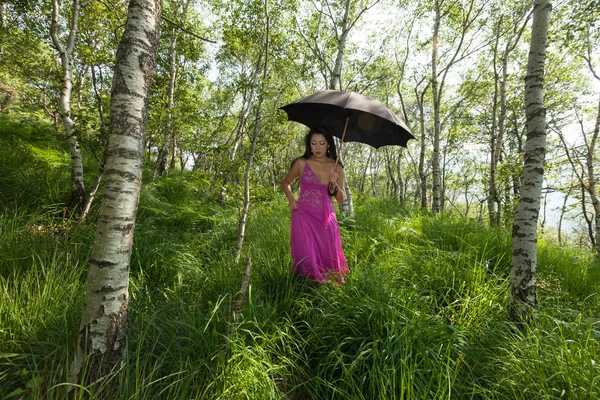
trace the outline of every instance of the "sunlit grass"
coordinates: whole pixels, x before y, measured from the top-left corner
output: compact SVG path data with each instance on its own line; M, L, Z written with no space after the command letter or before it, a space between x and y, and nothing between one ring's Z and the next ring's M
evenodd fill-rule
M130 310L132 323L126 361L120 372L91 387L80 387L79 398L97 398L101 389L115 399L463 399L600 398L600 312L599 289L600 265L593 257L576 249L562 248L539 242L539 318L523 331L515 328L508 320L506 309L510 263L510 234L454 215L430 216L385 199L367 199L357 203L355 219L340 219L343 245L351 270L344 285L313 286L290 274L289 233L290 216L284 199L252 202L241 263L233 262L240 203L230 199L222 204L202 175L169 176L143 187L130 271ZM94 223L79 223L62 219L60 202L31 201L24 204L16 197L4 204L0 216L0 398L64 399L67 395L67 377L83 302L87 263L94 236ZM241 312L233 313L247 258L253 265L250 289ZM25 187L33 193L60 192L59 183L47 182Z

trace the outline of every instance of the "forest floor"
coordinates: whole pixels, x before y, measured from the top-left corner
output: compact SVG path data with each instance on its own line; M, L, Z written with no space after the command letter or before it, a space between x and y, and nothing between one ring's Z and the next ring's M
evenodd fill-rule
M101 390L118 399L467 399L600 399L600 262L589 252L540 240L538 244L538 317L520 330L509 321L507 313L508 278L510 266L510 233L454 214L428 215L386 198L356 198L356 218L340 220L343 246L351 271L344 284L309 285L290 274L289 215L283 196L268 189L254 189L242 261L234 263L241 188L231 187L230 199L222 203L208 174L174 174L143 185L130 270L130 311L132 327L129 337L127 358L121 370L92 387L83 388L79 395L97 398ZM70 186L67 154L49 133L28 128L0 127L0 399L65 399L68 368L72 356L85 293L87 262L94 238L96 204L86 223L64 218L64 206ZM240 313L232 313L248 257L253 265L250 289ZM92 182L97 167L92 159L86 160L86 182Z

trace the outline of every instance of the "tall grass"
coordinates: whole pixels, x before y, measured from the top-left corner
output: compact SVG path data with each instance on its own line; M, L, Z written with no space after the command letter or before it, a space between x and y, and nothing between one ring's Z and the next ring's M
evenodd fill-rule
M99 393L120 399L497 399L591 399L600 397L600 337L599 262L583 252L539 242L539 318L524 331L511 326L506 311L510 250L510 234L452 215L424 215L388 199L367 199L357 204L355 219L340 219L343 245L351 270L344 284L311 285L290 274L289 213L283 198L252 203L243 257L252 259L253 269L249 293L240 313L232 312L243 274L244 263L236 264L233 258L240 204L232 200L221 204L203 175L172 176L144 185L135 235L130 284L132 328L128 340L127 359L119 371L94 386L80 388L79 397L99 398ZM64 399L67 395L67 377L83 302L87 260L93 242L94 224L67 222L53 209L34 201L22 205L18 197L3 205L0 220L0 398Z

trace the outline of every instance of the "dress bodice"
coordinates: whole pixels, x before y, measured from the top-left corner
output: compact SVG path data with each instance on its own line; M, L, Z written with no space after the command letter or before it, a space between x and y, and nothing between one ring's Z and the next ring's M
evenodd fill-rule
M298 199L298 207L302 210L309 213L322 220L326 226L329 222L329 216L331 212L334 212L332 201L327 192L328 184L322 185L317 176L310 166L307 161L300 179L300 195Z

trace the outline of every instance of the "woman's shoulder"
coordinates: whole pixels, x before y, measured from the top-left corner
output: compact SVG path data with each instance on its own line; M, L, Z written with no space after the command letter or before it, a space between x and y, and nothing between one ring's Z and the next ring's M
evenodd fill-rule
M299 157L293 161L292 166L302 167L306 164L307 160L306 159L302 157Z
M307 160L302 157L299 157L292 162L292 169L296 170L299 174L301 174L307 162Z

